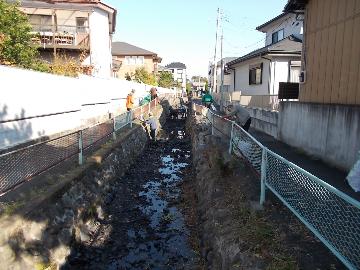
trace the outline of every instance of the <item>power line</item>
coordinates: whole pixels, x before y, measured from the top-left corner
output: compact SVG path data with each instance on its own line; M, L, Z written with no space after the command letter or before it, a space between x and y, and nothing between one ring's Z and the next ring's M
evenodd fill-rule
M260 43L261 42L265 41L266 40L266 36L265 38L263 38L260 40L252 44L248 45L242 48L246 49L254 46Z
M262 42L265 41L266 37L263 38L253 43L243 46L232 45L234 44L228 41L230 40L224 38L224 39L229 46L236 49L247 49L256 45L257 45Z

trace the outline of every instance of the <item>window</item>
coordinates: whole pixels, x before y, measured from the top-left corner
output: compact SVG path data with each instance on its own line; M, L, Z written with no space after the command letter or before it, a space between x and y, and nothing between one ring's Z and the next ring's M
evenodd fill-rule
M262 82L262 75L263 63L255 65L250 65L249 68L249 85L254 85L263 83Z
M177 72L178 74L182 74L183 72L183 70L182 69L178 69Z
M125 56L125 61L126 65L135 65L136 63L136 58L138 57L134 56Z
M86 33L87 23L87 18L85 17L76 17L76 29L78 33Z
M137 61L137 56L132 56L131 59L131 65L136 65Z
M281 29L274 33L272 33L272 43L275 43L283 39L284 37L284 29Z
M125 56L125 64L128 65L144 65L144 56Z
M52 31L52 16L50 15L29 15L29 21L30 23L33 27L34 31L44 31L44 32L48 31L48 32Z
M138 56L136 60L136 64L139 65L144 65L144 56Z

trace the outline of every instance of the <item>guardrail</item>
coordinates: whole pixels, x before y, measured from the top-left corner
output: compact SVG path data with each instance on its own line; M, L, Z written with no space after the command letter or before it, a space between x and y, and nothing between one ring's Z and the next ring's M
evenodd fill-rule
M112 136L116 139L116 132L121 129L129 125L131 127L134 119L138 117L143 113L147 113L155 109L159 101L159 98L153 100L149 103L136 108L132 111L123 113L115 116L104 122L81 129L77 131L42 142L22 148L0 155L0 196L17 187L25 182L55 166L78 155L78 163L83 165L84 156L92 152L100 144ZM169 98L172 96L168 95L163 98Z
M315 234L315 236L339 258L348 269L360 269L360 202L355 200L344 193L265 147L237 124L228 120L224 119L203 106L193 103L193 111L206 117L211 124L212 130L212 134L219 132L229 139L229 153L233 153L247 161L258 174L261 180L260 204L265 203L265 197L266 189L268 189L280 199L300 220L309 229Z

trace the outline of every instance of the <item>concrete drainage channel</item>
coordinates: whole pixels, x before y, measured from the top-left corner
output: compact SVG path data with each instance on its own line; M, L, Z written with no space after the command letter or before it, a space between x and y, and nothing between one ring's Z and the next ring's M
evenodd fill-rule
M97 224L97 227L87 241L75 245L63 269L195 269L199 269L199 258L189 243L190 232L186 225L185 218L181 209L182 192L181 187L184 178L191 170L191 142L189 137L185 132L185 120L170 120L164 125L157 142L148 144L143 153L123 177L114 182L112 190L105 199L106 204L103 210L107 218Z
M263 210L257 207L259 188L256 177L245 163L227 154L227 148L218 137L212 136L209 124L200 116L190 116L187 120L181 119L168 120L162 127L157 144L147 143L146 133L138 124L132 129L119 134L117 140L103 146L89 161L97 161L80 171L71 172L59 179L67 178L71 185L63 187L26 215L19 212L1 219L0 248L0 269L160 269L271 269L343 269L341 263L334 258L324 246L311 236L304 226L270 195ZM168 109L165 105L163 110L159 110L160 122L164 123Z

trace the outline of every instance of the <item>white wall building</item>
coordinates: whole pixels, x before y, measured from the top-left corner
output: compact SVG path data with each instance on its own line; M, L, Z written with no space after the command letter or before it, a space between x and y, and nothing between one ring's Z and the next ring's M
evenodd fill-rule
M185 92L186 88L187 76L186 69L186 65L180 62L174 62L165 66L164 71L170 71L173 75L174 80L180 83L181 85L181 87Z
M95 7L89 17L90 41L90 55L88 58L88 60L94 67L93 75L98 77L107 78L112 77L112 56L111 49L112 39L112 35L115 31L115 20L116 14L115 10L107 6L102 6L100 7Z
M214 64L210 64L209 67L208 78L209 82L209 86L211 89L212 93L219 93L222 82L222 70L221 65L222 61L220 59L217 63L216 72L216 79L214 83L214 79L215 72L214 68ZM232 82L232 77L230 73L226 72L224 74L224 81L223 83L224 87L224 91L229 91L233 83ZM225 57L224 59L223 57L223 62L224 66L226 66L228 62L235 60L238 57Z
M302 21L296 21L296 14L288 14L284 13L256 28L259 31L266 33L265 47L256 50L248 54L231 61L226 65L225 72L229 74L232 78L231 82L230 91L238 91L243 95L278 95L279 82L299 82L300 67L302 43Z
M112 76L112 66L111 43L112 35L115 31L117 10L99 1L80 0L76 1L65 0L39 1L22 0L18 9L28 15L30 24L32 25L32 41L39 49L41 57L48 62L52 62L54 58L54 52L60 52L68 57L79 59L84 66L88 66L92 76L107 78ZM16 2L12 0L8 2Z

